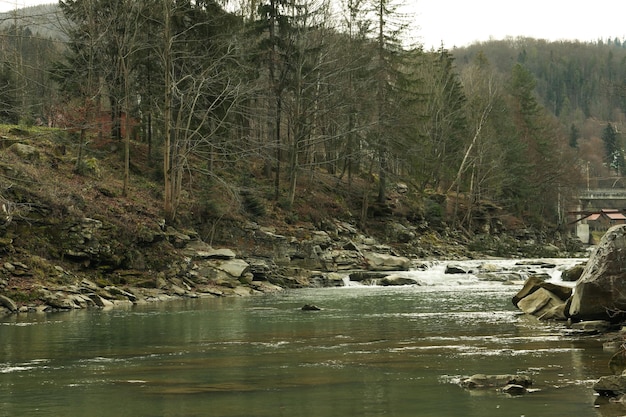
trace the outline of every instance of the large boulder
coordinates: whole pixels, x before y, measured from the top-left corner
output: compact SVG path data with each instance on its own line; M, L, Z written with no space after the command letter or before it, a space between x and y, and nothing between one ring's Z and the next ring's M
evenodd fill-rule
M568 314L575 320L586 320L603 319L612 321L622 319L626 310L626 225L617 225L609 229L602 238L596 250L591 256L576 284L569 308Z
M382 286L394 286L415 285L419 285L418 281L412 278L393 274L395 275L389 275L381 279L378 283Z
M542 287L520 300L517 305L523 312L530 314L545 320L565 320L566 318L564 314L565 302L557 297L549 291L543 288Z
M0 306L7 308L10 312L17 312L18 308L18 306L11 298L4 296L0 294Z
M365 252L365 257L369 270L380 271L405 271L409 269L410 265L410 261L409 258L387 254L372 252Z
M572 293L572 289L571 288L544 281L542 277L538 275L533 275L526 280L522 288L511 300L516 307L522 299L530 295L539 289L543 289L548 291L561 300L564 301L568 300Z
M567 303L570 297L572 292L571 288L544 281L542 277L536 275L528 278L522 288L512 299L513 304L525 313L533 315L542 320L566 320Z
M603 376L593 385L593 389L601 395L606 396L613 397L621 395L626 393L626 374L624 373L618 375Z

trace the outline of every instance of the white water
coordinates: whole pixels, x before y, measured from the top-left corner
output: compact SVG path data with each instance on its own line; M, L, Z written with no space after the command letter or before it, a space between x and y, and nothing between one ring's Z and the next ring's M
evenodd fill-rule
M537 274L546 274L550 277L547 281L566 286L574 286L573 282L565 282L561 280L562 272L586 261L586 259L564 258L543 258L539 259L530 259L518 260L512 259L480 260L448 261L434 261L425 268L416 269L405 271L389 272L389 274L414 279L420 286L450 286L483 284L484 285L521 284L530 276ZM448 265L458 266L469 272L465 274L454 273L445 273ZM347 274L344 278L344 285L352 287L369 287L359 282L351 281Z

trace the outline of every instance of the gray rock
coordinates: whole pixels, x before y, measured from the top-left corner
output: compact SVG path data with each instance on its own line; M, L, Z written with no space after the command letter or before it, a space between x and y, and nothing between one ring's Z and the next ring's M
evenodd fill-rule
M555 309L560 306L564 307L565 303L549 291L543 288L539 288L538 290L523 298L518 302L517 306L525 313L533 315L547 319L551 318L548 313L550 311Z
M320 257L321 262L326 271L343 271L356 269L360 269L363 265L363 257L358 252L349 250L332 250L323 253Z
M508 384L501 388L501 392L514 396L526 394L528 392L526 388L524 386L516 384Z
M572 293L572 289L568 287L558 285L553 283L545 282L542 276L534 275L526 280L522 288L512 299L513 304L519 307L519 301L540 289L543 289L548 291L562 301L568 300Z
M356 282L370 282L384 278L387 274L383 272L379 271L354 271L349 274L349 280Z
M513 375L511 374L495 375L475 374L468 378L461 379L460 385L466 388L472 389L477 388L483 388L500 387L502 388L508 385L518 385L524 387L528 387L532 385L532 380L529 376L523 375Z
M401 271L408 270L410 265L410 260L404 257L372 252L368 252L364 254L368 265L368 269L379 271Z
M80 283L81 287L89 291L97 291L99 287L93 282L85 278Z
M165 232L165 236L170 243L175 247L180 249L185 248L187 244L191 241L191 237L186 234L182 233L178 231L172 227L168 226Z
M626 225L617 225L609 229L602 238L596 250L589 259L581 275L576 284L569 309L569 314L573 319L584 320L604 319L609 320L614 319L626 311Z
M626 375L622 373L621 375L617 375L603 376L593 385L593 389L601 395L606 396L615 397L626 393Z
M233 259L221 262L220 262L215 265L215 268L224 272L235 278L240 278L244 273L248 272L250 267L248 263L241 259Z
M562 272L561 276L561 280L563 281L570 282L574 282L578 280L582 274L584 270L585 266L585 264L579 264Z
M470 271L462 266L454 264L446 264L445 274L466 274Z
M581 331L581 332L593 334L599 333L603 333L610 329L611 325L610 321L600 320L591 320L587 321L572 323L570 327L573 330Z
M538 316L539 320L551 320L564 321L568 318L566 315L567 303L562 303L557 305L556 305L543 311L541 315Z
M112 307L114 304L110 301L106 299L101 297L97 294L90 294L89 296L96 306L101 308Z
M195 253L195 257L199 258L208 259L217 259L228 260L235 259L236 255L234 251L229 249L223 248L221 249L213 249L198 251Z
M308 278L310 283L315 287L325 288L332 287L342 287L346 285L344 281L345 275L333 272L325 273L317 272L312 272L311 276Z
M110 294L117 297L123 297L133 302L137 300L137 297L132 293L126 290L113 286L108 286L104 288L104 289Z
M73 299L66 297L65 294L59 292L57 293L51 293L44 297L43 298L44 302L49 306L55 309L66 310L70 309L74 309L78 307L78 304L75 303Z
M502 282L521 281L522 277L519 273L513 272L502 272L498 273L494 272L488 273L480 273L476 274L477 278L482 281L495 282Z
M383 278L379 281L379 285L386 286L396 286L413 285L420 284L416 280L408 277L404 277L399 275L390 275Z
M17 304L10 298L0 294L0 306L3 306L12 312L17 312L18 308Z

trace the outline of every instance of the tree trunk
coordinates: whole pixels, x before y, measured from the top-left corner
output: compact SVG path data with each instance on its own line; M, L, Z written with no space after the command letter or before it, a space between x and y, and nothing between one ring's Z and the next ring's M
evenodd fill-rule
M172 199L171 162L171 110L172 104L171 87L171 75L170 73L172 61L171 51L170 2L167 0L163 0L164 10L164 65L165 69L164 76L164 134L165 134L163 158L164 184L164 209L166 220L172 222L175 218L175 212Z

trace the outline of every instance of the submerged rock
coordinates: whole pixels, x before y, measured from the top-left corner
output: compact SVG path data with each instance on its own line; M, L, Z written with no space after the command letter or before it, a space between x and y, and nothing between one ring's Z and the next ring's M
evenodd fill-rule
M620 395L626 394L626 374L623 373L619 375L602 376L593 386L593 389L601 395L605 396L616 397Z
M495 375L475 374L468 378L461 379L460 385L465 388L471 389L480 388L489 388L498 387L502 389L510 385L518 386L524 388L528 387L532 385L532 379L526 375L515 375L511 374Z
M609 321L601 320L592 320L588 321L584 321L572 323L570 327L571 329L580 331L584 333L595 334L599 333L603 333L610 329L611 324Z
M501 392L508 394L513 396L526 394L528 392L526 388L524 386L516 384L507 384L507 385L502 388L501 387Z

